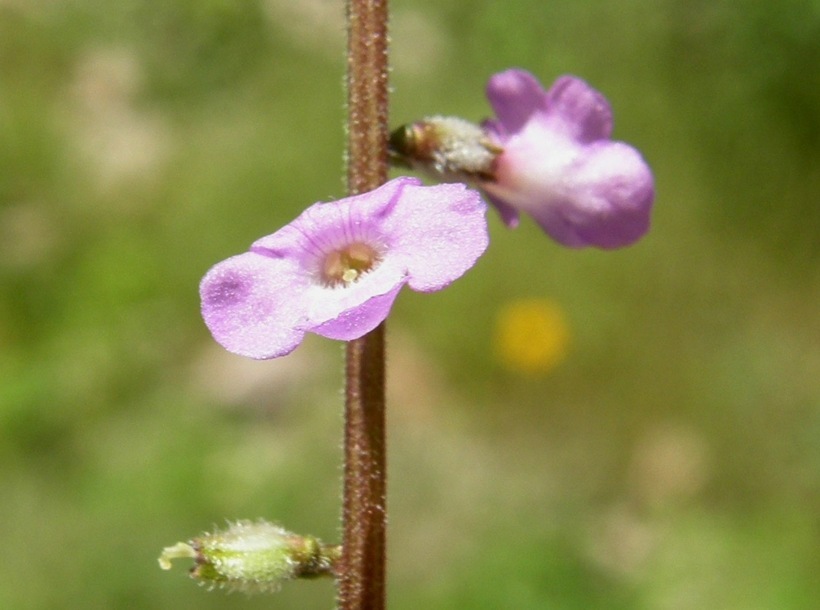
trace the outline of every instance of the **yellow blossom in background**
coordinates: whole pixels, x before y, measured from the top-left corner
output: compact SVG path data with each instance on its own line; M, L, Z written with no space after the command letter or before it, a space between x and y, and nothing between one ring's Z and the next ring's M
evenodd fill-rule
M516 372L533 375L546 374L566 357L570 339L570 331L563 309L554 301L544 298L517 299L507 303L497 314L495 327L494 346L497 357L506 368Z

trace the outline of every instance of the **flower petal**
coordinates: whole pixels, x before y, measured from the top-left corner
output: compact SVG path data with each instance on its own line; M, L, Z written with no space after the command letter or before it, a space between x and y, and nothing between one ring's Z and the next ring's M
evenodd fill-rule
M509 228L516 228L520 222L520 215L517 209L502 199L493 195L485 190L484 195L496 209L500 216L503 223Z
M374 238L374 228L378 225L374 221L391 210L405 186L422 184L417 178L401 177L390 181L370 192L332 202L315 204L308 208L293 221L275 233L258 239L251 247L252 251L265 252L280 256L294 257L305 263L339 247L357 240L367 241Z
M538 80L529 72L519 69L511 69L493 75L488 82L486 93L489 101L498 119L508 133L514 133L520 130L535 112L546 110L546 95ZM494 131L499 127L494 123L492 127Z
M390 256L409 271L408 284L414 290L425 292L438 290L445 287L468 270L487 248L489 241L486 222L486 206L477 192L466 188L464 184L444 184L431 187L406 186L402 193L402 205L395 207L390 216L385 218L384 227L390 238Z
M233 353L258 359L266 359L284 355L292 351L301 341L304 335L300 322L304 319L304 296L307 285L294 262L288 259L266 256L251 252L229 258L210 269L200 284L203 319L218 343Z
M384 294L372 297L362 304L354 308L349 309L324 323L311 328L312 332L328 338L347 341L357 339L365 335L385 320L404 282L398 284L390 291Z
M546 94L547 119L554 123L553 128L558 129L579 142L588 143L596 140L610 138L613 121L611 107L604 96L581 79L573 76L562 76L557 79Z
M651 171L639 153L632 147L620 142L603 142L599 145L592 145L585 150L582 163L568 170L565 182L541 205L529 206L527 210L544 230L559 243L571 247L595 246L606 250L631 245L648 231L654 192L654 186Z
M310 330L350 311L365 305L372 299L398 291L407 281L407 269L389 252L384 260L374 269L364 274L357 280L340 287L331 287L315 284L309 288L306 295L307 307L306 328ZM382 319L390 312L388 307Z

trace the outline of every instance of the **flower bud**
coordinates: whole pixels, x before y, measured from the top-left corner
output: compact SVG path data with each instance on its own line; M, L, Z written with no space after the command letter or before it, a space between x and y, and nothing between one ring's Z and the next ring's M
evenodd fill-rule
M169 570L173 559L191 557L196 562L190 573L191 577L210 588L217 587L249 593L277 591L283 581L299 578L309 578L333 574L333 568L341 553L340 547L324 545L314 537L296 535L278 526L265 522L240 521L232 524L225 530L199 536L186 543L180 543L164 549L159 559L161 569Z

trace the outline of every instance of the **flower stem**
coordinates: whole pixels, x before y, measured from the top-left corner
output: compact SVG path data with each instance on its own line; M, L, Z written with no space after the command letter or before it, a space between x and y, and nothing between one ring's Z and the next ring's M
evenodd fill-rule
M384 391L384 327L380 326L364 337L349 343L347 349L347 386L346 390L343 534L343 546L341 568L338 578L338 610L382 610L385 606L386 491L386 459Z
M347 175L349 196L372 190L387 181L388 161L388 109L387 0L347 0L348 43L347 60L348 145L347 156Z
M386 492L385 385L384 324L347 346L344 458L343 548L337 580L338 586L337 609L342 610L382 610L385 606ZM348 192L352 195L372 190L386 181L388 168L388 122L387 0L347 0L348 42L347 59L348 131L347 170Z

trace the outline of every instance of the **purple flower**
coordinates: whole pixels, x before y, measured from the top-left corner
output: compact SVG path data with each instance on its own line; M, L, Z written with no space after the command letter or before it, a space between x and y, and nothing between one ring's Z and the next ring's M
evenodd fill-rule
M519 212L527 212L556 241L568 247L594 246L609 249L628 245L639 239L649 228L654 189L652 173L638 151L625 143L610 140L613 122L611 108L603 95L575 76L561 76L547 92L530 73L515 68L491 76L486 93L497 117L484 123L485 134L503 151L494 158L491 179L477 181L509 227L517 226Z
M352 340L362 336L384 321L401 287L406 284L416 291L431 292L444 288L468 270L488 246L485 206L478 194L457 183L425 187L415 178L396 178L374 191L333 202L312 205L290 224L252 244L250 251L230 258L212 267L200 284L203 317L214 338L229 351L261 360L285 355L297 347L307 331L337 340Z

